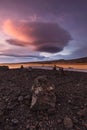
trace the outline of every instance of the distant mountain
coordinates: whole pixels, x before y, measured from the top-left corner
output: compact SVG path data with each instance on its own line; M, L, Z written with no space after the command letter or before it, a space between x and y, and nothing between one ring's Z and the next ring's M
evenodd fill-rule
M70 60L68 60L69 62L82 63L87 63L87 57L83 57L83 58L74 59Z
M49 61L40 61L32 62L28 62L14 63L8 63L0 64L1 65L19 65L17 64L22 65L29 65L27 64L31 65L35 64L33 65L38 64L42 64L40 65L49 64L87 64L87 57L82 57L84 58L72 59L68 60L62 59Z
M83 64L87 63L87 57L83 57L83 58L74 59L66 60L63 59L50 61L45 61L33 62L30 63L39 63L42 64L40 63L45 64L50 64L51 62L51 64L64 63L85 63Z

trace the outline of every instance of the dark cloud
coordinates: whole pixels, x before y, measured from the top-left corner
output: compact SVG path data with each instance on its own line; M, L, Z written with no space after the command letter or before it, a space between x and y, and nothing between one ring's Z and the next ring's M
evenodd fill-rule
M9 39L6 41L12 45L17 45L21 46L32 45L35 47L35 50L46 52L50 52L53 53L58 52L62 50L63 50L64 47L67 46L68 42L71 40L71 36L70 35L66 30L62 28L56 23L37 22L23 23L25 22L13 22L10 20L11 21L7 21L4 25L5 30L7 34L12 36L14 39ZM14 40L15 38L17 40Z
M35 49L35 51L44 52L54 53L59 52L63 50L63 48L60 48L56 46L50 46L46 45L48 46L42 45L38 45L38 48ZM9 43L9 44L18 46L25 47L26 45L26 48L28 43L17 40L10 39L5 41ZM44 44L44 42L40 42L37 44ZM36 43L37 43L37 42L36 41Z
M24 42L14 39L9 39L5 41L12 45L20 46L24 47L26 44L26 42Z
M49 52L47 53L51 52L49 53L54 53L62 51L62 49L55 46L41 46L39 47L35 50L42 52Z
M26 55L20 54L22 55L14 54L9 53L11 54L6 53L2 53L1 55L0 53L0 56L12 57L17 58L31 58L44 59L45 57L44 56L40 56L30 55Z

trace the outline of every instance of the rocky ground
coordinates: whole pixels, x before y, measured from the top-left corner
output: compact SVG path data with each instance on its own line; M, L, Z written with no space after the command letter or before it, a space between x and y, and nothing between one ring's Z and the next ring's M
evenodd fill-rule
M30 71L23 69L13 69L15 70L1 71L0 72L0 130L87 130L87 73L75 72L70 72L66 71L64 75L59 75L58 71L48 70L44 70L34 69ZM55 111L32 111L30 110L31 92L31 88L35 78L38 76L42 76L40 75L46 75L53 84L55 85L56 89L56 96L57 98Z

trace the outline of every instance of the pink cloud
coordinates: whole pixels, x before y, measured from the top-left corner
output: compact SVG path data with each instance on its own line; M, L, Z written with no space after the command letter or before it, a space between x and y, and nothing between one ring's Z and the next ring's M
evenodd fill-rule
M29 42L27 43L32 42L33 42L33 38L29 35L32 33L32 29L31 27L27 28L27 25L26 27L24 23L23 25L22 21L21 23L19 22L15 22L11 20L6 20L8 21L5 21L3 25L3 29L5 33L13 38L18 39L20 41L25 42ZM28 32L28 36L27 34Z
M34 46L35 50L35 51L42 52L48 52L55 53L60 51L63 50L64 47L67 46L68 43L71 39L71 37L69 33L58 25L57 23L53 23L39 22L17 22L10 20L8 20L4 22L3 27L4 32L8 35L12 37L10 39L6 39L7 42L12 45L15 44L13 45L24 46L29 45L30 47L30 45Z

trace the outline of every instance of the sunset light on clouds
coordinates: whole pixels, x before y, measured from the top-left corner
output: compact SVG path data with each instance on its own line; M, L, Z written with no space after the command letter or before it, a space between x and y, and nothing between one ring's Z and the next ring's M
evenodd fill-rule
M87 56L87 35L86 37L87 31L87 7L86 9L87 1L85 0L75 0L70 2L69 0L57 0L49 1L51 0L36 0L38 1L32 0L4 0L0 0L0 51L0 63L15 62L20 62L39 61L61 59L65 59L78 58Z

